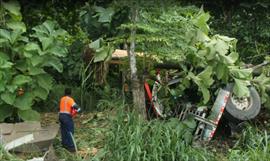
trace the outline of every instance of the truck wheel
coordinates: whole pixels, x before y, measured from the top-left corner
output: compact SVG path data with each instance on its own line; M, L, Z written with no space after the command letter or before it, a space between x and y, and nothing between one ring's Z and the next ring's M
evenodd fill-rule
M237 122L241 121L248 120L255 118L259 113L261 108L261 104L260 97L256 89L252 86L249 87L250 96L241 98L235 96L235 95L231 93L225 109L226 109L225 116L229 121ZM227 84L226 90L231 91L233 90L233 84L229 84L228 86Z

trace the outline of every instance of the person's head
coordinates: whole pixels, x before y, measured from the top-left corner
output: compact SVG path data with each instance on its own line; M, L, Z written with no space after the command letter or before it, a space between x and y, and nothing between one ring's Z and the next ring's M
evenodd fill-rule
M65 88L65 95L71 95L71 88Z

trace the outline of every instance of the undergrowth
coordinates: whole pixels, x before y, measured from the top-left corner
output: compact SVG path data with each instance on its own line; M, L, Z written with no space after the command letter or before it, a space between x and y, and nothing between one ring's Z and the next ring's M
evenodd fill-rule
M188 160L193 161L214 160L214 154L209 154L203 149L192 148L190 144L192 141L192 134L196 126L195 121L191 118L181 122L177 118L172 118L168 120L154 120L149 122L139 119L132 113L126 113L122 111L118 113L117 118L113 120L109 135L107 137L107 141L105 145L105 160L132 161L169 161Z
M58 136L54 145L58 158L68 161L123 161L258 161L269 161L270 155L270 137L268 132L251 125L244 129L235 145L231 149L217 152L206 145L199 147L194 147L191 145L193 137L192 134L195 128L196 124L192 118L188 118L187 120L180 122L177 118L172 118L168 120L159 120L157 119L148 121L140 119L135 114L119 108L118 110L112 111L102 112L74 119L77 124L75 137L79 150L78 154L72 154L62 148L59 136ZM0 148L0 160L7 161L20 161L20 159L13 154L5 152L1 146ZM97 148L98 152L94 154L91 152L93 148Z
M5 151L3 147L0 145L0 160L3 161L23 161L23 160Z
M186 120L181 122L177 118L172 118L168 120L155 120L147 121L139 119L135 114L123 111L117 112L117 116L112 120L103 151L103 155L95 160L104 160L109 161L113 160L124 161L254 161L258 160L263 161L269 161L270 153L269 134L265 131L259 129L251 125L242 131L241 136L235 145L227 152L220 154L203 147L191 147L193 136L192 134L196 126L196 124L192 118Z
M270 137L269 133L265 130L261 130L256 127L250 126L243 131L243 132L240 138L233 149L229 151L228 159L232 161L269 161L270 159Z

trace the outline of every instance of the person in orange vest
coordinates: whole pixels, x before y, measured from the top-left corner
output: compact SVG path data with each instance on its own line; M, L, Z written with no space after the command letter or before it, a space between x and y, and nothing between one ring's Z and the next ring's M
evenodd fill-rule
M80 112L80 107L76 104L74 100L71 96L71 90L70 88L66 88L65 91L65 96L62 97L60 101L60 108L59 117L61 132L62 144L64 148L71 152L75 152L75 146L73 141L74 127L74 123L72 117L78 112Z

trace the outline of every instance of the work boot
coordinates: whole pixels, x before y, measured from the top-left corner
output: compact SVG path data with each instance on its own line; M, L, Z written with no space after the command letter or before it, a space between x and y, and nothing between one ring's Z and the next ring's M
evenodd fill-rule
M72 153L75 153L76 151L74 147L72 148L67 148L68 151Z
M70 152L72 153L76 152L76 149L74 147L70 147L66 145L63 145L63 149L64 148Z

